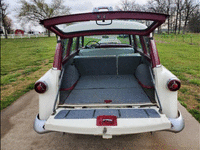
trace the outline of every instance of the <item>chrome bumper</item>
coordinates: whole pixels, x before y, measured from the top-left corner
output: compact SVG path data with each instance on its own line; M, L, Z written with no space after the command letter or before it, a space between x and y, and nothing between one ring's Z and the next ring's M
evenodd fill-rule
M34 121L34 126L33 127L36 132L40 134L46 133L51 131L45 130L44 126L46 121L47 120L41 120L39 119L39 115L37 115Z
M173 118L168 118L171 123L172 124L171 129L167 130L169 131L177 133L182 131L184 129L185 125L184 119L183 118L179 110L178 112L178 118L172 119Z

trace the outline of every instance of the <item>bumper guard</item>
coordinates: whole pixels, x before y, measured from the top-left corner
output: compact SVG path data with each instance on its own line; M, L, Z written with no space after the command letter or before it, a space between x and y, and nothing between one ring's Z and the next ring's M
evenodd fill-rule
M167 130L169 131L177 133L182 131L184 129L185 125L184 119L183 118L179 110L178 113L178 118L173 119L175 118L167 118L170 120L171 124L172 124L171 129Z
M47 120L41 120L39 119L39 115L37 115L34 121L34 126L33 127L36 132L40 134L46 133L51 131L48 130L45 130L44 126L46 121Z

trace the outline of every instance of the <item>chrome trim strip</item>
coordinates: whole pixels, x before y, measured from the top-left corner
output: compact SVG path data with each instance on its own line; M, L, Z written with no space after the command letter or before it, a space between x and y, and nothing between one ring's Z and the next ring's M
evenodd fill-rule
M132 104L126 103L128 104L62 104L58 105L59 108L68 107L80 107L78 108L85 107L125 107L129 106L136 107L147 107L156 106L157 108L157 104L155 103L151 103L137 104Z

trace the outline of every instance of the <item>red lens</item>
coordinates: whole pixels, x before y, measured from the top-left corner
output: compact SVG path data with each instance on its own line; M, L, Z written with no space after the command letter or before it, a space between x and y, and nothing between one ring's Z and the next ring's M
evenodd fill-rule
M35 91L38 93L42 93L46 92L47 88L47 85L45 83L41 82L37 82L34 87Z
M169 90L172 91L176 91L180 89L181 85L180 81L178 80L172 79L174 80L170 80L167 85Z

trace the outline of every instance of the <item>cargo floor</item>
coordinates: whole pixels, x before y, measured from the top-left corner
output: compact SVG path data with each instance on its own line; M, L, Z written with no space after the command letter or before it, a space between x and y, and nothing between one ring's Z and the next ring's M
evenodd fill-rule
M65 101L65 104L91 104L104 103L104 100L112 100L112 104L116 104L137 103L135 104L144 103L151 103L151 102L133 75L102 75L98 76L81 76L77 84Z

